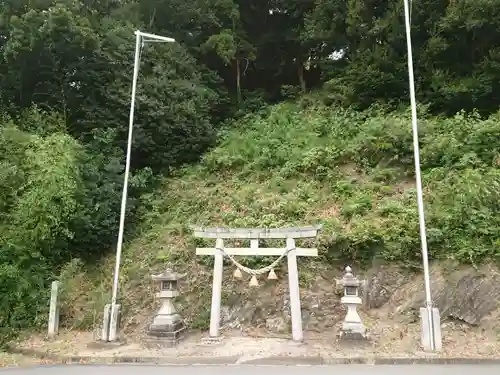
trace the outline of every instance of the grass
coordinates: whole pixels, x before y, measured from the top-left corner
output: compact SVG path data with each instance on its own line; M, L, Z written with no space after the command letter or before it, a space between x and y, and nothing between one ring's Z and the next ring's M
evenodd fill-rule
M209 318L211 257L196 257L194 249L203 243L192 238L189 226L276 227L323 224L324 228L318 241L320 257L301 264L301 282L306 286L313 281L308 275L344 261L366 267L376 260L397 262L414 269L420 266L420 245L414 176L411 128L408 113L387 113L380 109L358 112L312 105L306 108L293 103L284 103L267 109L261 114L248 116L233 124L221 134L220 144L197 165L177 171L174 176L165 180L162 189L143 198L143 205L149 209L138 236L127 244L123 257L120 285L126 326L132 329L141 325L151 308L154 289L149 276L168 265L187 274L182 293L182 312L193 328L206 328ZM473 263L485 260L498 260L500 252L500 127L499 114L486 119L459 114L448 119L422 117L420 124L422 167L430 254L435 259L449 259ZM99 318L104 302L108 300L114 259L109 259L91 274L79 264L68 267L63 278L67 286L66 301L66 322L73 327L89 326ZM225 286L223 299L235 293L252 293L229 280ZM269 259L245 258L242 263L253 268L270 264Z

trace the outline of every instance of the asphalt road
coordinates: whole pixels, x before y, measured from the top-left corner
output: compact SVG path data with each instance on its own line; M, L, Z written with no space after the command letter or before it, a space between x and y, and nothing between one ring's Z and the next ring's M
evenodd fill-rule
M291 375L303 375L306 371L308 375L399 375L403 374L408 375L469 375L473 372L483 375L500 375L500 365L379 365L375 366L365 365L304 366L240 365L216 366L195 365L187 366L119 365L104 366L96 365L67 365L4 369L0 370L0 374L25 375L167 375L221 375L225 373L229 375L276 375L281 372Z

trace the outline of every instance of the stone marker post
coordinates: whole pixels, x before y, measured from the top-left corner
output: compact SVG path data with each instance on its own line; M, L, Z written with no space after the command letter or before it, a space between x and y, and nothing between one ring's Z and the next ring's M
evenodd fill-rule
M341 299L341 303L347 307L347 313L343 322L339 337L346 339L363 340L367 339L367 331L357 311L357 306L362 304L362 300L359 296L359 289L365 282L358 280L358 278L353 275L351 267L346 266L344 276L340 281L336 282L344 287L344 295Z
M164 273L157 275L152 275L152 280L160 284L160 291L155 295L161 300L161 306L158 312L154 317L153 323L150 326L147 334L155 339L147 339L143 342L148 346L171 347L175 346L181 337L182 333L186 328L173 303L173 298L179 296L178 287L178 281L186 276L175 272L168 268Z
M53 281L51 287L51 292L49 313L48 328L48 338L54 338L58 334L59 322L59 281Z

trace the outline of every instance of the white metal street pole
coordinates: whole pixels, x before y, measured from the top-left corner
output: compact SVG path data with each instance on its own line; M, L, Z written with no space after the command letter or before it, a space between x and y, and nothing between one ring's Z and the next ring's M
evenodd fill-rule
M106 341L115 341L117 337L118 314L119 306L117 303L117 298L119 282L119 275L122 250L127 198L129 174L130 174L131 153L133 134L134 115L136 94L137 82L140 65L140 60L141 44L149 41L160 42L167 42L171 43L176 41L174 39L153 34L145 33L138 30L135 33L136 37L133 78L132 83L131 100L129 118L128 136L124 177L124 181L122 195L120 216L118 236L117 242L115 267L113 285L111 304L104 312L110 315L105 320L108 325L107 333L108 331L107 340L104 336L102 339Z
M431 293L429 264L424 210L423 193L421 178L420 157L416 100L415 93L415 89L413 63L410 18L410 8L408 0L404 0L404 6L405 22L407 46L409 82L411 108L413 136L415 172L416 177L418 210L419 214L419 220L424 277L426 302L426 306L428 317L428 321L430 348L433 352L436 348L434 333L433 305Z

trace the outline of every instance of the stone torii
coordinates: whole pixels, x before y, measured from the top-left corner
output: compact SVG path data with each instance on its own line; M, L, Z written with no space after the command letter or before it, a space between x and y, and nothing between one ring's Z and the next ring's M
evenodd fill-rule
M295 239L316 238L323 226L309 226L307 227L277 228L199 228L193 228L195 238L213 239L217 241L214 248L196 248L196 254L214 256L214 264L212 294L210 322L210 329L209 333L210 339L220 339L219 334L221 299L221 295L223 275L223 259L226 255L238 268L249 270L235 261L233 256L280 256L276 263L283 257L287 257L289 287L292 330L293 341L302 341L303 337L299 282L297 262L297 256L318 256L318 248L296 248ZM260 248L259 239L281 239L286 240L286 246L282 248ZM250 248L227 248L223 245L225 239L250 240ZM274 264L257 271L273 269Z

